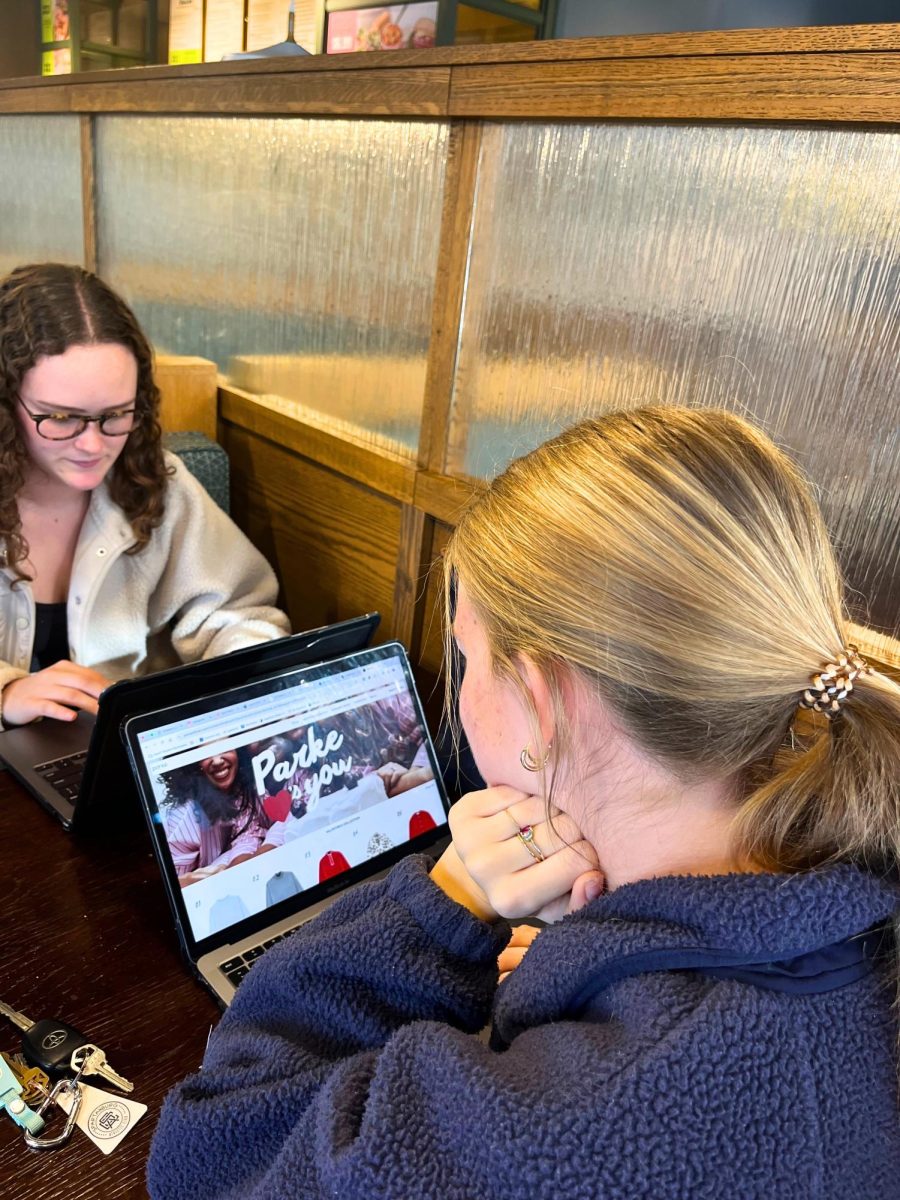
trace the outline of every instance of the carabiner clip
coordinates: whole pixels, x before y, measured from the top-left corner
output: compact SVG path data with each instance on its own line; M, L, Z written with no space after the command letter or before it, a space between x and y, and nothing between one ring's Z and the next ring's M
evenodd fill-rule
M50 1104L57 1101L58 1096L61 1092L74 1090L73 1102L62 1131L59 1135L51 1138L43 1137L36 1137L27 1131L25 1133L25 1142L31 1148L42 1149L53 1148L66 1142L72 1134L81 1105L83 1096L81 1088L76 1080L64 1078L56 1084L37 1110L37 1115L43 1118L46 1111Z

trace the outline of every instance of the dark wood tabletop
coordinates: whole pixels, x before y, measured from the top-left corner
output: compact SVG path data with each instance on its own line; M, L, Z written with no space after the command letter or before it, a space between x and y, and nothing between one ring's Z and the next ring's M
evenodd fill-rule
M75 1026L105 1051L112 1066L134 1083L133 1099L149 1106L146 1114L111 1154L105 1155L79 1130L59 1149L29 1150L18 1127L0 1111L0 1199L27 1196L45 1200L108 1200L147 1196L144 1177L149 1145L164 1095L175 1082L199 1066L211 1026L220 1018L217 1004L190 974L180 955L174 925L146 828L87 834L69 833L5 772L0 772L0 842L5 879L0 950L0 998L35 1021L45 1017L58 1017ZM18 1031L0 1016L0 1051L19 1051ZM47 1132L58 1133L62 1125L57 1113ZM98 1078L90 1081L112 1094L117 1090Z

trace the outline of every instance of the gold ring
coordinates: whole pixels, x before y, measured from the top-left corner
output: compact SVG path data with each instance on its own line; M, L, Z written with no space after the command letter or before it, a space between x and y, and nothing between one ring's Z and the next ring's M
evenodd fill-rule
M516 835L533 859L537 862L541 862L545 860L545 855L534 839L534 831L532 825L525 825L517 828Z

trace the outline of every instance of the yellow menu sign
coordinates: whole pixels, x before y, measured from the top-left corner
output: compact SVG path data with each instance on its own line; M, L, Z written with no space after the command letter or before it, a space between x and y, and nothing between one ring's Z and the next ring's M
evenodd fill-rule
M42 56L42 76L71 73L71 52L69 48L43 51Z
M201 62L203 54L203 0L171 0L169 32L169 51L168 60L170 64L177 64Z

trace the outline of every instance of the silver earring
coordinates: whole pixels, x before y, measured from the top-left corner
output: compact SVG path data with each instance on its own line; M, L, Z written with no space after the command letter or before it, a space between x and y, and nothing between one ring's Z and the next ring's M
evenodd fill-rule
M523 768L528 771L534 773L541 771L545 768L550 757L552 746L551 744L540 759L535 759L531 753L528 746L524 747L520 754L520 762Z

